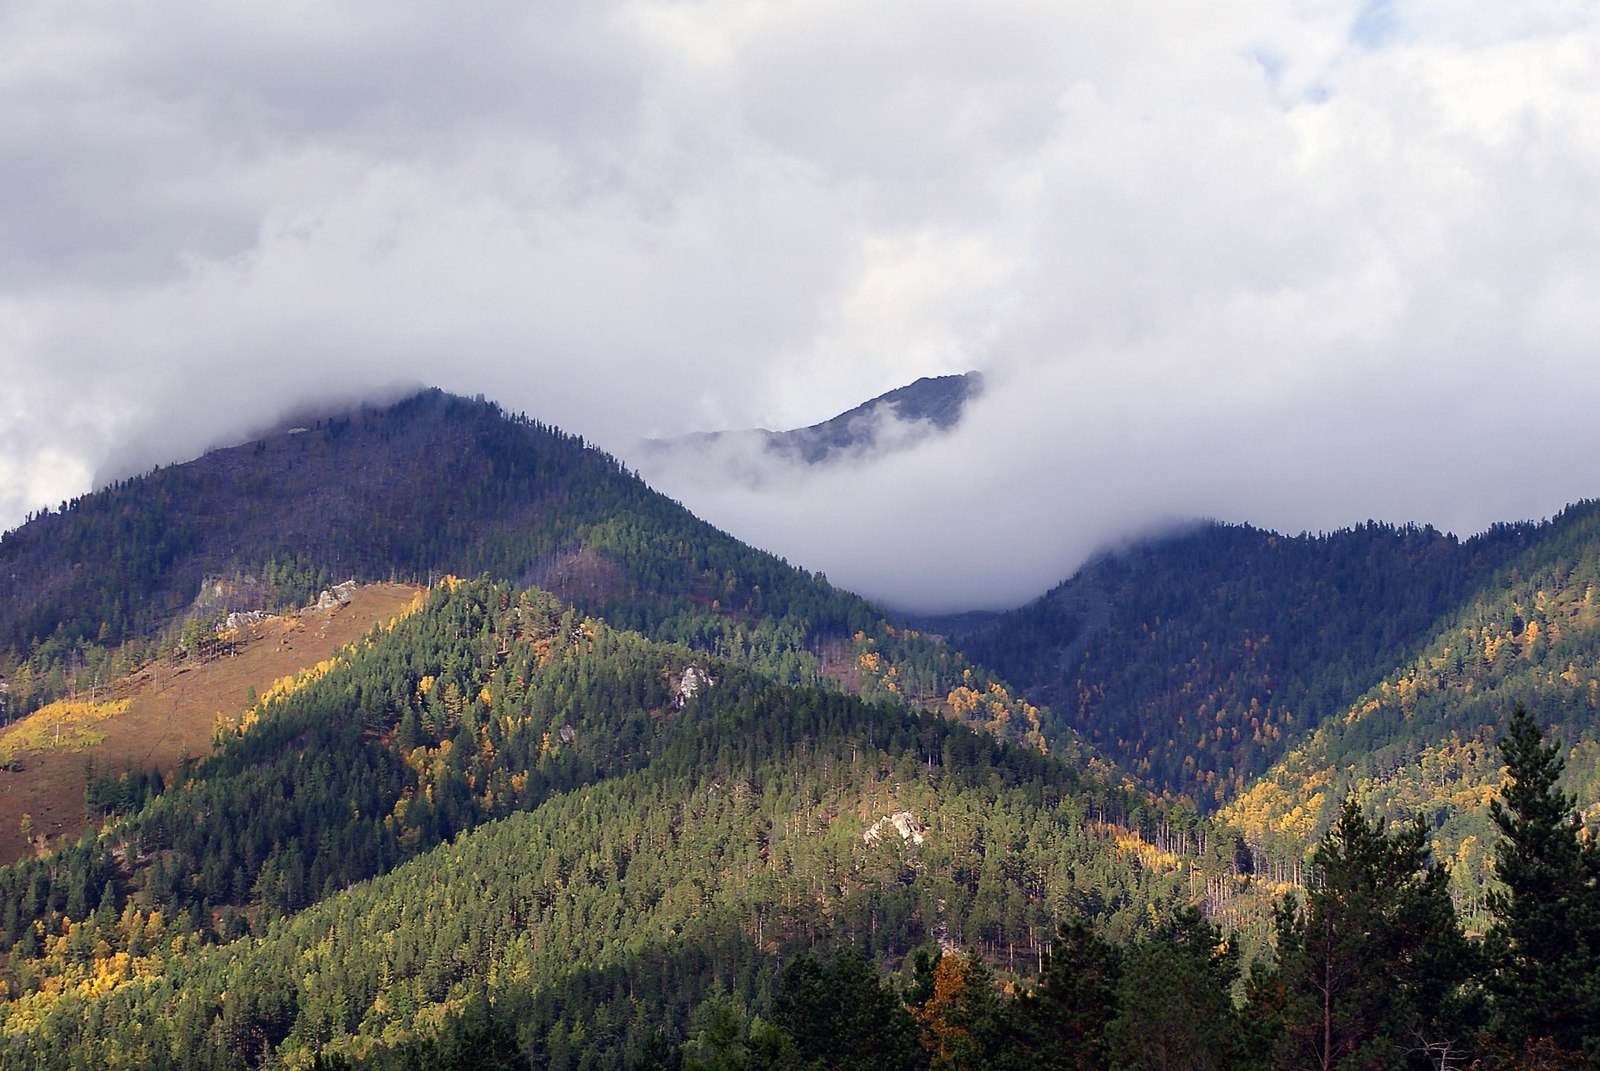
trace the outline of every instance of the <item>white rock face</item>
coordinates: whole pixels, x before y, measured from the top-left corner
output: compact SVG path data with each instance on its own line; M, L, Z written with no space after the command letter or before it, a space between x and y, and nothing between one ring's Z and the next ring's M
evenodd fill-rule
M674 700L674 707L680 708L699 693L701 689L714 683L714 679L697 666L691 665L685 669L679 682Z
M864 842L870 844L878 843L886 829L893 829L900 837L902 841L909 841L918 845L924 843L926 828L911 812L900 812L893 815L881 818L863 833Z
M229 614L219 631L228 630L236 630L246 625L263 621L270 619L272 615L262 610L254 610L252 611L236 611Z
M321 594L316 604L316 610L327 610L348 603L351 599L351 594L358 585L352 580L337 585L330 589L325 589Z

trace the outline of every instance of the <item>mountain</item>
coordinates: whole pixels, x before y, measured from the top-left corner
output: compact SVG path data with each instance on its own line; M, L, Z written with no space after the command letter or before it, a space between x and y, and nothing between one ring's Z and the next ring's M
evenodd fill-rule
M1491 881L1492 847L1496 834L1487 809L1503 772L1497 744L1511 710L1521 704L1534 713L1559 743L1566 770L1563 787L1575 796L1590 823L1600 818L1600 502L1574 506L1547 524L1528 527L1514 543L1523 544L1440 615L1420 639L1395 652L1383 677L1307 729L1261 778L1225 808L1222 815L1259 846L1304 844L1328 825L1343 795L1352 794L1374 813L1397 823L1417 816L1427 821L1438 852L1450 860L1460 902L1469 915L1482 915Z
M1329 827L1347 793L1390 820L1429 819L1440 851L1454 859L1458 891L1470 914L1481 910L1493 837L1487 807L1501 776L1496 742L1517 702L1536 712L1566 746L1569 787L1592 808L1600 793L1600 715L1595 691L1600 639L1592 588L1600 567L1600 504L1590 501L1545 522L1501 525L1466 541L1425 528L1370 524L1326 535L1289 537L1245 526L1208 525L1099 557L1042 598L960 637L962 649L1006 678L1103 754L1167 797L1190 799L1238 829L1261 859L1300 859Z
M217 752L170 783L110 774L93 788L104 828L51 855L0 869L0 927L12 998L0 1001L0 1033L19 1066L49 1066L68 1057L99 1066L226 1067L306 1063L312 1056L404 1062L472 1007L494 1007L508 1058L554 1060L556 1050L611 1068L637 1056L655 1031L681 1032L688 1009L720 989L757 1004L770 999L773 966L811 946L853 943L888 963L937 941L1037 961L1064 910L1090 909L1111 933L1134 935L1152 914L1209 888L1219 909L1249 910L1230 847L1163 817L1159 846L1128 826L1144 804L1055 759L900 704L872 704L836 691L782 684L732 661L612 629L535 590L453 579L434 587L425 605L263 698L220 728Z
M1380 816L1375 827L1348 809L1314 856L1325 870L1356 846L1399 878L1339 871L1377 910L1424 911L1428 936L1361 950L1362 990L1419 999L1371 1050L1420 1067L1410 1033L1470 1057L1488 968L1466 952L1442 873L1423 874L1423 832L1391 840L1384 821L1405 812L1430 820L1469 919L1482 902L1472 830L1498 778L1486 749L1504 702L1519 697L1557 713L1577 784L1594 799L1600 507L1588 503L1543 524L1503 526L1472 540L1381 524L1310 538L1214 524L1101 557L1037 603L994 620L968 619L970 657L811 575L707 526L583 441L496 407L431 391L271 435L101 490L0 538L0 668L6 679L7 756L86 755L127 723L141 680L217 698L207 749L170 765L85 763L80 836L23 834L31 852L0 871L0 1036L7 1067L798 1067L1273 1066L1269 1057L1308 1029L1317 927L1270 902L1297 889L1306 850L1347 788ZM228 668L297 641L305 606L386 591L390 600L361 635L259 689ZM1327 912L1332 882L1306 887L1306 912ZM1248 960L1259 960L1242 1011L1231 997ZM1268 929L1294 954L1270 965Z
M875 614L864 602L721 534L644 485L614 459L555 429L500 412L496 406L430 391L388 407L360 410L127 480L38 517L0 539L0 571L11 580L0 595L0 644L16 653L34 645L116 644L145 637L191 607L206 577L234 578L240 598L208 609L254 608L253 600L299 603L335 577L428 579L445 571L542 583L553 590L655 626L705 608L723 624L755 603L776 618L807 618L815 631L847 631L870 624Z
M1539 534L1532 526L1502 528L1466 543L1431 529L1371 524L1328 535L1288 537L1246 526L1209 524L1099 557L1046 595L961 639L963 649L996 670L1157 791L1188 796L1210 808L1232 798L1322 719L1344 708L1391 669L1397 656L1423 642L1439 617L1467 598L1504 562Z
M614 459L574 437L485 403L428 391L390 406L361 409L129 479L38 516L0 540L0 672L10 717L117 675L179 641L185 620L213 625L231 612L300 606L336 579L427 581L447 573L540 585L614 624L739 657L794 683L846 678L889 695L901 685L859 671L858 661L884 624L884 613L819 577L736 541L651 489ZM927 642L899 638L919 651L915 687L924 702L941 702L969 667Z
M982 393L983 376L975 370L963 374L921 378L908 385L876 397L840 415L812 426L783 432L768 433L767 451L816 465L843 456L872 452L878 445L886 421L891 420L901 425L926 425L926 434L949 432L959 423L967 404ZM909 445L916 437L898 440L897 446Z
M948 433L958 425L969 403L983 393L983 374L971 371L962 374L926 377L873 398L841 414L811 426L783 431L760 429L698 433L673 439L646 441L641 461L649 469L678 454L713 456L729 450L735 455L728 463L750 476L765 463L822 464L846 458L862 458L913 447L929 435Z

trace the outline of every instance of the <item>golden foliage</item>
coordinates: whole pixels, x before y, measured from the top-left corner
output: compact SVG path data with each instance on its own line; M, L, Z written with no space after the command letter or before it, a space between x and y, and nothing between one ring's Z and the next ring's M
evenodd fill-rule
M923 1004L910 1010L921 1028L921 1045L931 1055L935 1067L945 1064L959 1052L969 1033L952 1020L952 1014L960 1004L964 990L969 983L971 965L965 956L946 951L941 957L935 969L933 995Z
M68 699L49 704L15 723L0 733L0 762L10 762L21 754L60 747L70 750L81 750L98 744L105 739L105 734L94 727L98 723L126 712L132 701L125 699L92 702L75 699Z

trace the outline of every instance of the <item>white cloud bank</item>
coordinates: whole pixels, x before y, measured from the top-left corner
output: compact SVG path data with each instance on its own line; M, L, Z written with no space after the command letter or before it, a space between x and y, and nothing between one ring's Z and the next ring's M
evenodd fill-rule
M1300 531L1381 518L1473 531L1494 520L1541 515L1600 490L1600 18L1596 4L882 2L383 3L59 5L19 0L0 11L0 527L111 474L190 456L312 399L419 381L492 397L622 450L642 435L812 423L922 375L983 368L989 386L958 433L874 466L843 467L761 492L671 472L665 488L717 523L867 593L907 607L1002 605L1037 594L1103 542L1168 518L1204 514Z

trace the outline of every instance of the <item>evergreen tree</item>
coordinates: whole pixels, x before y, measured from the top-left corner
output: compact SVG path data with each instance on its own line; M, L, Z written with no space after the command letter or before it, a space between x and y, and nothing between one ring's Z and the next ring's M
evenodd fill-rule
M1496 873L1504 888L1490 896L1495 923L1488 940L1492 965L1493 1026L1500 1040L1519 1047L1542 1038L1574 1053L1587 1048L1592 1057L1600 1057L1600 866L1600 854L1593 838L1584 836L1574 799L1557 788L1564 765L1558 743L1544 743L1541 729L1519 703L1500 747L1507 771L1500 798L1491 805L1491 815L1502 836L1495 850Z
M841 950L827 965L809 956L794 961L785 969L774 1009L774 1019L792 1039L805 1066L839 1071L914 1071L927 1065L916 1039L915 1023L894 992L884 987L872 965L859 954Z
M1240 975L1237 943L1225 940L1218 929L1206 921L1197 907L1183 908L1154 935L1138 943L1128 954L1118 990L1118 1013L1105 1029L1114 1067L1130 1071L1218 1071L1239 1066L1242 1034L1230 991Z
M1429 865L1425 831L1419 823L1391 836L1364 817L1354 799L1345 799L1339 820L1313 853L1314 877L1302 910L1290 897L1276 911L1278 962L1276 981L1252 980L1259 995L1282 1002L1275 1015L1258 1008L1252 1018L1261 1023L1281 1016L1280 1064L1323 1071L1438 1066L1465 1053L1466 984L1473 966L1449 897L1447 872L1440 864Z
M1117 1012L1122 963L1121 951L1094 932L1084 920L1065 923L1055 938L1035 991L1021 1000L1017 1009L1019 1050L1026 1054L1028 1065L1043 1071L1095 1071L1109 1067L1107 1028Z
M751 1018L734 1002L726 999L712 998L697 1008L693 1033L682 1060L683 1071L771 1071L778 1068L798 1067L791 1040L779 1030L763 1022L759 1016Z

